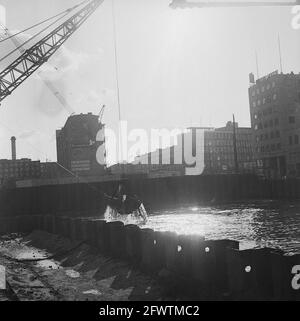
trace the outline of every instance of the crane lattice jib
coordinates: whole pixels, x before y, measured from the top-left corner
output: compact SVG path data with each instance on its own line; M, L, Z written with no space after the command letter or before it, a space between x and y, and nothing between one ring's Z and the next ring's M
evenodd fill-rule
M4 70L0 74L0 102L8 96L29 77L59 49L65 42L88 18L103 2L105 0L93 0L87 4L87 5L42 39L37 43L27 50Z
M51 81L49 81L45 76L44 78L45 73L40 69L38 73L37 74L41 79L46 86L52 93L62 105L70 114L74 112L70 106L67 101L59 91L53 84ZM16 48L19 48L19 51L22 55L26 50L22 45L21 41L19 41L17 37L12 37L11 40L14 44ZM0 23L0 28L5 31L5 36L9 37L12 35L11 34L8 29L4 25ZM0 34L0 38L1 40L1 36Z

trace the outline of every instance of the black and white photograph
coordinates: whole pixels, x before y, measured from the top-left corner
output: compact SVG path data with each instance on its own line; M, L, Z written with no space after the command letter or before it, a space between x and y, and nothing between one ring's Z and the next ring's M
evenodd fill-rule
M0 308L17 301L35 302L30 311L43 302L91 302L90 310L81 305L73 306L92 321L103 317L125 319L167 316L201 318L201 305L213 301L300 301L300 0L0 0ZM18 311L10 305L10 312Z

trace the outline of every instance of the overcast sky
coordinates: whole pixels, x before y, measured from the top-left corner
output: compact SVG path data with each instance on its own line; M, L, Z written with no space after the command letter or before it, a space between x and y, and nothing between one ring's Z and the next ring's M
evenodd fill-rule
M284 72L300 72L300 30L293 30L291 26L292 15L291 8L264 8L180 9L174 10L169 8L170 0L115 0L120 93L123 119L127 120L130 128L181 128L193 126L223 126L235 113L237 122L243 126L250 126L248 95L248 73L256 72L255 51L258 55L260 76L264 75L280 68L277 38L279 33L281 40ZM116 128L118 121L111 0L105 0L103 4L49 62L58 70L49 70L48 77L59 89L76 113L99 112L103 103L107 105L104 120L108 127ZM55 130L63 126L69 114L57 101L37 76L29 79L8 98L2 102L0 110L0 158L10 158L10 136L15 135L17 139L17 153L19 158L25 157L56 160ZM7 7L7 25L10 30L20 30L52 15L77 3L75 0L1 0L0 4ZM0 44L1 57L12 48L12 44ZM8 65L10 60L1 63L1 69Z

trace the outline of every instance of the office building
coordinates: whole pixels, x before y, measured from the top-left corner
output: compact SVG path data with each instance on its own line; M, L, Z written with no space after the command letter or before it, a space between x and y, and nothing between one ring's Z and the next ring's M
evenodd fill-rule
M87 114L73 115L69 117L64 127L56 132L57 150L57 160L61 167L65 169L65 175L69 176L73 174L81 176L96 175L104 175L106 170L105 161L105 152L101 157L101 154L97 153L99 148L105 144L104 137L104 125L99 122L99 117L90 113Z
M288 176L293 177L300 177L300 74L296 74L292 73L288 74L279 73L276 71L255 81L252 74L249 92L249 97L251 120L251 125L254 136L254 151L258 166L260 167L266 177L273 178L279 178Z

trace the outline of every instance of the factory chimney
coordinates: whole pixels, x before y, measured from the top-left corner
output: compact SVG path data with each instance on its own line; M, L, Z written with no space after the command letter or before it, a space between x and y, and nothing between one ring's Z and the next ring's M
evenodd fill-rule
M12 136L14 137L11 137L11 148L12 156L12 160L16 160L16 137Z

